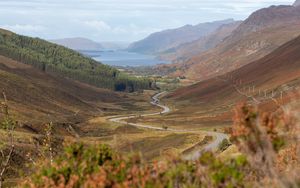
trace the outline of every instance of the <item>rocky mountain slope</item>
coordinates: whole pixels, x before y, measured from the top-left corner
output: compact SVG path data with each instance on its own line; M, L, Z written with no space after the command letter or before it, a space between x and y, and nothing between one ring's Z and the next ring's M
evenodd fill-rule
M182 44L197 40L202 37L207 35L213 32L217 29L224 24L232 23L235 20L229 19L228 20L216 21L217 22L204 23L193 26L194 25L187 25L179 28L161 31L161 32L154 33L142 40L134 43L129 46L128 50L134 52L150 54L156 54L178 46Z

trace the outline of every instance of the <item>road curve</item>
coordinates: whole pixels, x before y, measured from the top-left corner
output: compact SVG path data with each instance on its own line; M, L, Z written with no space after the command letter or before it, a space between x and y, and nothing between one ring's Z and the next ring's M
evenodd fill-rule
M205 147L200 150L192 152L183 156L184 160L197 160L201 155L201 153L208 151L213 151L217 150L219 145L224 139L228 139L229 137L225 134L216 132L206 131L197 131L197 132L206 134L206 135L214 137L215 140L211 143L207 144ZM125 121L125 120L132 119L137 117L137 115L128 115L130 116L118 117L114 117L109 119L109 121L117 123L129 125L134 126L139 128L143 128L156 130L167 131L178 133L186 132L195 133L195 130L179 129L172 129L170 128L166 129L162 127L151 126L149 125L145 125L138 123L130 123ZM152 98L151 104L155 106L157 106L163 109L163 110L159 112L140 115L140 117L145 117L159 115L165 114L171 112L171 109L167 106L163 105L158 102L160 102L159 97L167 92L164 92L166 91L155 94Z

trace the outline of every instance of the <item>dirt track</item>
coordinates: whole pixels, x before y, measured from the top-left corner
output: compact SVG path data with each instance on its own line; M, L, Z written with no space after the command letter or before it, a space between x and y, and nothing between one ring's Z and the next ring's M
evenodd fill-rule
M214 142L210 143L205 146L200 150L195 151L185 155L182 157L186 160L195 160L199 158L203 152L208 151L213 151L217 150L219 145L224 139L228 139L228 136L225 134L216 132L204 131L199 131L199 133L214 137ZM195 133L195 131L193 130L181 129L173 129L169 128L167 129L162 127L158 127L149 125L145 125L138 123L130 123L123 120L125 120L132 119L138 117L135 115L129 115L131 116L117 117L109 119L111 121L117 123L129 125L141 128L151 129L155 130L168 131L176 133L188 132ZM167 92L160 92L152 97L151 105L157 106L163 109L161 112L146 114L140 115L141 117L145 117L158 115L165 114L171 112L171 109L167 106L158 103L160 102L159 97L165 93Z

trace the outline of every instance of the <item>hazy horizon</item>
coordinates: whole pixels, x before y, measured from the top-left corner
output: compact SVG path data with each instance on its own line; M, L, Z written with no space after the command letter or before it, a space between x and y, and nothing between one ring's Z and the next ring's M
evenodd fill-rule
M0 28L8 29L20 34L47 39L54 39L80 37L87 38L98 42L103 41L107 42L111 41L124 42L128 43L139 40L154 32L160 31L165 29L176 28L188 24L194 25L200 23L232 18L236 20L243 20L249 16L255 10L273 5L291 5L295 0L246 0L242 2L235 0L220 1L214 0L207 1L187 0L159 0L145 0L142 2L136 0L67 0L63 1L55 0L1 0L0 4L1 8L0 17Z

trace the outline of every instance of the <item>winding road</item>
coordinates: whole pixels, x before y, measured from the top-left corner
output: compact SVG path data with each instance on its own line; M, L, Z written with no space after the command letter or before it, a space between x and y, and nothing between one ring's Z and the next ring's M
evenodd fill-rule
M132 119L137 117L137 115L128 115L130 116L118 117L114 117L109 119L109 121L122 124L134 126L139 128L143 128L155 130L166 131L177 133L196 133L198 132L205 135L214 137L214 141L206 145L201 149L190 153L183 156L183 159L188 160L196 160L200 157L203 152L209 151L213 151L217 150L219 145L224 139L229 139L228 135L222 133L207 131L199 131L183 129L175 129L159 127L149 125L145 125L138 123L130 123L125 121L125 120ZM171 109L167 106L160 104L160 99L159 101L160 96L161 96L166 93L165 91L157 94L152 97L152 99L151 104L159 107L163 110L159 112L140 115L139 117L145 117L159 115L165 114L171 112Z

